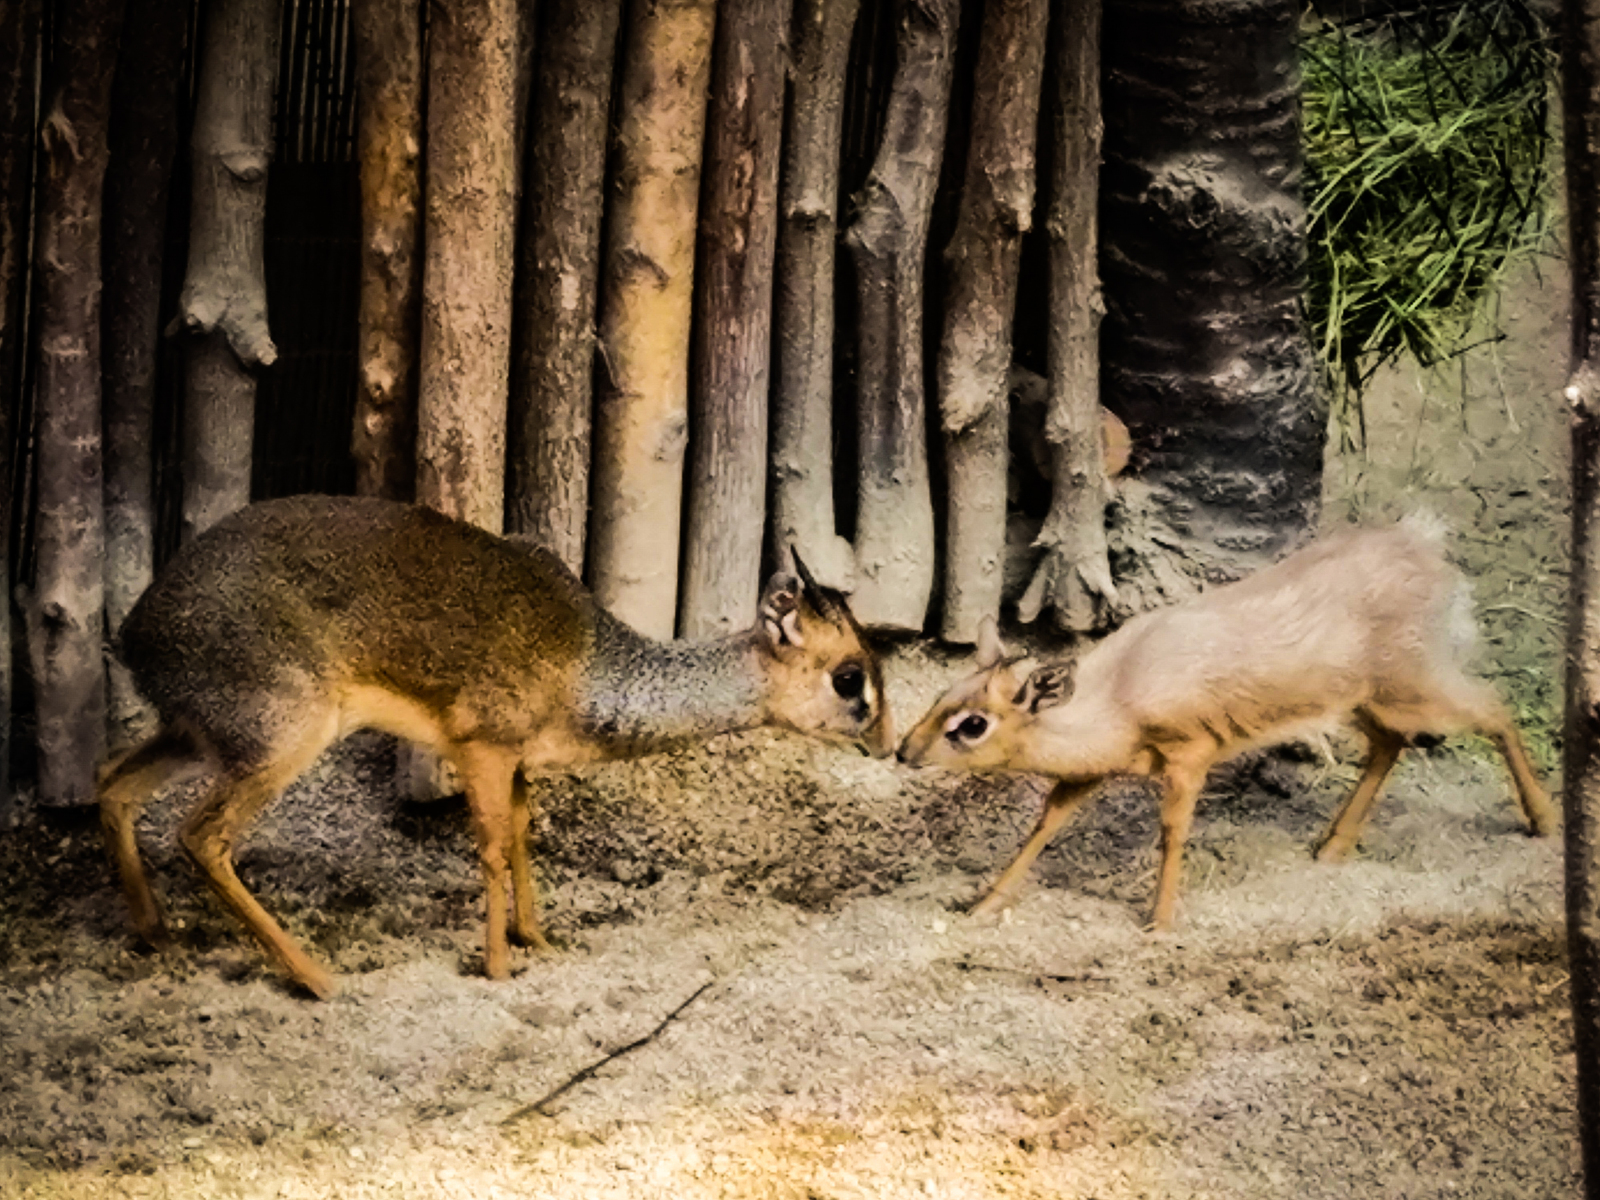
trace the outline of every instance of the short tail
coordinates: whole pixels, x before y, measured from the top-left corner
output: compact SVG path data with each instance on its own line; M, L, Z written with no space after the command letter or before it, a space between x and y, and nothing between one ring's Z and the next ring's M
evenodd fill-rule
M1399 527L1408 531L1425 540L1442 552L1446 548L1451 531L1447 521L1435 511L1426 508L1413 510L1399 520Z

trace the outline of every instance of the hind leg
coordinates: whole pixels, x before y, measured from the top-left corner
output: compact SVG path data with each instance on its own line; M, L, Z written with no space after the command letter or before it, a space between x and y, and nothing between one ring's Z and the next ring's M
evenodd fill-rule
M185 738L164 729L104 767L97 786L101 824L109 852L118 869L134 929L143 942L160 950L170 945L170 937L145 872L136 837L135 820L146 802L157 792L183 775L202 768L202 761Z
M1533 771L1520 736L1494 689L1480 680L1459 676L1442 681L1426 702L1406 706L1395 713L1393 719L1383 716L1385 722L1409 734L1472 731L1494 742L1511 774L1522 810L1534 836L1548 836L1557 828L1556 810Z
M1362 713L1360 723L1369 741L1369 754L1361 777L1354 791L1341 808L1315 851L1315 857L1320 861L1336 862L1345 858L1356 846L1386 779L1406 744L1405 738Z
M288 975L318 998L327 998L336 989L331 975L301 949L239 880L233 862L234 847L243 829L335 740L338 727L336 712L322 711L295 723L293 734L255 765L225 770L223 777L188 817L181 832L182 842L215 894L230 908Z
M530 793L530 784L524 773L518 769L513 778L511 796L510 862L513 898L512 935L524 947L548 951L551 947L542 931L537 888L533 878L528 841L529 831L534 813Z

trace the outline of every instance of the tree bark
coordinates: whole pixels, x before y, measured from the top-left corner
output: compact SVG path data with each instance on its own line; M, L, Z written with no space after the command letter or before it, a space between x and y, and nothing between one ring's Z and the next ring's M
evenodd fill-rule
M496 533L503 529L506 432L516 200L518 185L518 98L525 32L517 0L453 0L434 7L430 38L425 257L422 311L417 490L418 501Z
M1295 36L1301 7L1290 0L1212 0L1200 6L1173 0L1126 0L1104 10L1106 149L1102 181L1102 268L1107 310L1102 349L1104 402L1127 421L1135 449L1135 471L1148 485L1160 519L1178 534L1189 574L1215 580L1239 577L1272 561L1314 530L1319 504L1327 401L1299 307L1305 260L1305 212L1299 193L1302 155Z
M693 333L689 489L679 633L692 638L722 636L754 625L760 588L765 514L772 295L789 0L723 0L715 38L700 219L697 306Z
M357 494L407 500L415 495L417 375L422 257L420 253L422 188L421 161L423 139L421 10L417 0L354 0L351 16L357 93L359 98L357 139L361 178L362 225L359 375L352 440Z
M103 510L101 455L101 221L112 81L123 14L122 0L63 0L56 14L57 41L41 121L37 235L34 264L39 310L36 410L38 492L35 588L26 603L38 722L38 800L48 807L92 802L94 771L105 749Z
M858 415L859 472L856 547L857 580L851 603L856 618L869 628L919 632L925 619L934 574L934 534L927 457L922 356L924 253L947 124L960 0L903 0L899 20L898 57L880 147L867 182L855 202L857 216L844 237L856 264L859 294Z
M215 0L204 24L191 151L193 196L188 265L178 320L189 333L184 414L183 534L187 540L250 501L256 372L276 361L277 351L269 333L264 268L264 222L268 171L272 150L272 108L278 60L279 10L276 0Z
M715 10L715 0L640 0L631 16L623 58L615 168L616 179L606 244L600 334L608 377L598 397L590 582L600 603L639 631L658 638L672 637L675 617L687 410L687 384L697 205Z
M580 576L583 570L588 516L597 289L611 92L622 0L545 0L542 6L541 62L531 103L529 162L517 286L510 414L510 529L547 546Z
M776 253L774 308L776 389L772 398L773 551L786 564L791 546L796 548L821 584L850 592L854 586L854 549L836 530L833 488L832 401L835 248L845 74L860 0L798 0L792 21L794 62L779 197L780 222Z
M30 221L31 175L34 142L36 65L39 48L40 10L39 0L15 0L0 9L0 530L10 531L12 516L12 445L18 431L22 402L21 394ZM10 786L11 720L13 689L9 535L0 541L0 617L0 831L14 826L18 814Z
M1097 217L1102 126L1100 103L1101 0L1057 0L1053 22L1052 164L1047 232L1050 262L1048 346L1049 402L1044 434L1051 453L1051 507L1035 544L1043 551L1017 610L1021 621L1031 622L1048 606L1061 632L1088 633L1105 627L1118 598L1110 571L1105 521L1108 496L1104 410L1100 407L1099 328L1104 308L1099 286Z
M179 140L179 86L189 17L188 7L165 0L129 0L113 92L105 202L105 248L104 485L106 530L105 599L107 629L116 631L153 577L154 561L153 463L155 388L163 255L166 240L169 191ZM110 745L114 751L139 739L151 715L125 668L114 658L108 661Z
M1048 13L1047 0L988 0L983 16L964 180L955 230L947 250L947 294L937 374L947 467L946 508L947 519L942 632L945 641L973 645L984 617L999 618L1006 528L1008 423L1007 400L1012 351L1011 335L1022 239L1032 222L1036 137Z
M1600 286L1600 0L1565 0L1564 55L1566 170L1574 299L1572 350L1574 373L1565 394L1571 406L1573 531L1567 650L1564 749L1564 819L1567 926L1577 1072L1578 1126L1583 1149L1587 1197L1600 1200L1600 542Z

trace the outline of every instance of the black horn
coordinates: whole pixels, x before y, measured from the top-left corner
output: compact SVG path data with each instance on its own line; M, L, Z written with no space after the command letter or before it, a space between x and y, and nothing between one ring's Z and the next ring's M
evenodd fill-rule
M833 615L834 607L831 596L819 584L805 564L795 545L791 543L789 547L791 556L798 574L814 608L822 615Z

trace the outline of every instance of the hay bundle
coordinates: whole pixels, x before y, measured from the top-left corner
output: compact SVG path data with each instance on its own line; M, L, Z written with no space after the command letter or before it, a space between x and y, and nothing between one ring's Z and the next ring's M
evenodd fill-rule
M1545 24L1522 0L1458 0L1452 3L1322 6L1309 22L1302 43L1309 236L1309 317L1335 391L1347 438L1360 426L1361 387L1380 366L1405 354L1428 367L1463 350L1480 302L1515 260L1540 248L1547 232L1548 89L1555 65L1554 39Z

